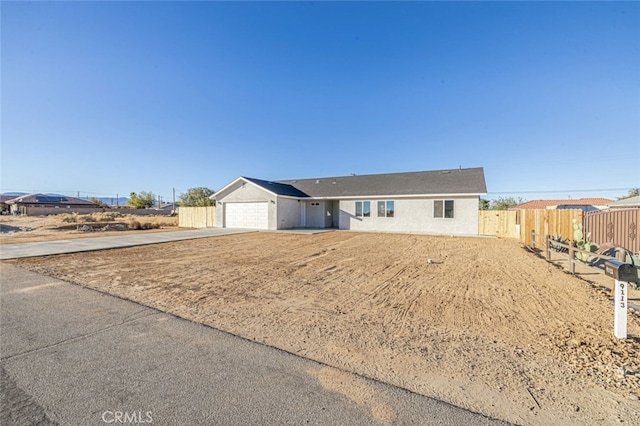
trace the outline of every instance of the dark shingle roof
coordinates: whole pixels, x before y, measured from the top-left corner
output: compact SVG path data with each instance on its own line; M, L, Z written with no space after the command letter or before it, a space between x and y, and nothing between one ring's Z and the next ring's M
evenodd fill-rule
M295 187L289 184L278 182L267 181L253 178L243 177L243 179L247 180L269 191L278 195L284 196L299 197L307 197L309 196Z
M80 205L95 205L92 202L73 197L71 197L60 195L42 194L39 193L35 194L29 194L14 198L5 202L8 204L24 203L35 204L57 204Z
M307 196L321 198L332 198L370 196L428 195L483 194L487 193L483 168L470 168L433 171L412 172L385 174L363 175L290 180L279 181L275 184L290 186Z

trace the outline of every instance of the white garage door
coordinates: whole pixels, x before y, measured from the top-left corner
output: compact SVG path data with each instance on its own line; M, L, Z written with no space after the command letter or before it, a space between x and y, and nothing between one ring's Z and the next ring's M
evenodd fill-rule
M226 228L232 228L268 229L268 202L256 202L254 203L225 203Z

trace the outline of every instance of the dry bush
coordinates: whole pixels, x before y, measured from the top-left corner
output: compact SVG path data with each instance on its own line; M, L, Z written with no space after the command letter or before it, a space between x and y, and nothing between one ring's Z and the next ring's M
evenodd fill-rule
M169 227L178 227L178 218L166 216L147 216L125 215L118 212L104 212L102 213L94 213L90 215L80 215L76 213L61 215L59 220L66 223L112 222L116 221L125 223L130 230L140 230L155 229Z
M152 229L170 227L178 227L178 217L162 216L135 216L131 215L127 216L127 220L131 220L140 222L142 224L148 224L149 227L142 229Z
M79 214L74 212L75 213L67 214L68 213L58 215L57 218L58 222L63 223L75 223L79 222Z
M58 222L65 223L77 223L96 222L96 219L93 214L82 214L75 212L69 214L62 214L57 217Z
M158 225L158 227L177 227L178 225L178 218L176 217L157 217L155 221L151 222Z
M160 227L158 224L146 221L141 222L135 219L131 218L130 217L127 221L127 225L129 229L134 230L141 230L156 229Z
M94 217L98 222L111 222L115 221L115 220L123 217L124 216L120 213L116 212L105 212L101 213L95 213L90 216Z
M126 223L129 229L133 230L137 230L142 229L141 224L141 223L134 219L130 218L126 221Z

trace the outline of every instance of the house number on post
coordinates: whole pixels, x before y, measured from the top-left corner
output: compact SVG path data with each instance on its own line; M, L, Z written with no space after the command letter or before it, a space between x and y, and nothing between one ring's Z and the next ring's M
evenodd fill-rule
M617 260L608 260L605 264L605 274L615 279L614 300L614 336L621 339L627 339L627 330L628 282L637 280L637 273L634 266Z
M614 326L614 331L615 337L622 339L626 339L627 337L627 283L623 281L615 280L615 295Z

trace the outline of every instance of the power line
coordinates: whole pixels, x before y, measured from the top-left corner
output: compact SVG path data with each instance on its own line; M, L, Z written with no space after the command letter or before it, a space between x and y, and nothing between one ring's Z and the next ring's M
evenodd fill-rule
M507 194L542 194L565 193L590 192L608 192L629 191L635 188L631 187L625 188L616 188L594 189L572 189L550 190L545 190L509 191L492 191L488 192L488 195Z

